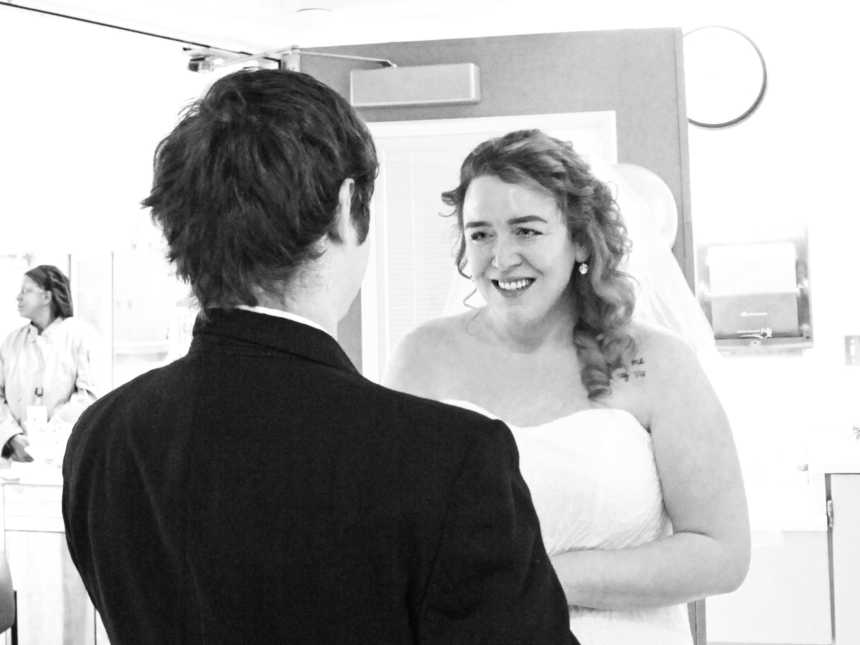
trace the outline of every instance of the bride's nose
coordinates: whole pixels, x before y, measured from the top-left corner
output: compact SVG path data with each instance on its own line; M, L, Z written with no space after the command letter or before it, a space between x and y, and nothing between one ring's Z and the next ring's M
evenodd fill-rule
M492 254L491 265L495 268L503 271L511 267L515 266L520 263L520 258L517 246L511 241L504 239L501 235L497 240L492 250Z

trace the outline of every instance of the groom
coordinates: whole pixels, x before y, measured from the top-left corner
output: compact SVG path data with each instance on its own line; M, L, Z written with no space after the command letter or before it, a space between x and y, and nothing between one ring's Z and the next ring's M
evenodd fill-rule
M368 252L369 204L377 171L375 150L367 129L347 102L332 90L305 74L272 70L237 72L216 82L157 149L153 191L144 203L163 230L177 273L189 282L202 308L188 356L123 385L91 406L73 430L64 461L63 509L70 552L113 643L292 643L296 644L467 643L577 643L569 631L566 601L546 555L530 496L518 470L516 448L507 426L473 413L391 391L362 378L336 342L334 332L360 287Z

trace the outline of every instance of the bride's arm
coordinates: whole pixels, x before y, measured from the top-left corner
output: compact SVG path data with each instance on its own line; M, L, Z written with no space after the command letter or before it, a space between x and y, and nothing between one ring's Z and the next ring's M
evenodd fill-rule
M670 335L650 335L642 345L647 395L652 403L650 427L665 506L674 526L674 535L648 544L621 550L589 550L568 552L551 558L570 604L596 608L629 608L683 603L709 595L730 592L741 584L748 569L750 553L747 505L737 456L727 418L709 382L693 353L683 342Z

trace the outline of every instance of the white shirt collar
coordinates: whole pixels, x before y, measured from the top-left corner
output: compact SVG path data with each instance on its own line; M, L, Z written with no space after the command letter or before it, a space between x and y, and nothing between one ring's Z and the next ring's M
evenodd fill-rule
M36 325L31 321L27 326L27 335L33 338L46 335L50 336L60 325L66 319L61 316L57 316L50 324L40 331Z
M289 312L283 310L259 306L237 305L235 308L256 313L283 318L312 327L324 332L330 336L334 337L330 332L317 323L305 317Z

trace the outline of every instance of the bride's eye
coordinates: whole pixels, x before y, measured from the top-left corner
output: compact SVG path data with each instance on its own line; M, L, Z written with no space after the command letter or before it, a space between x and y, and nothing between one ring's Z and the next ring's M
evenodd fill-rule
M536 237L542 234L542 232L538 230L532 228L522 227L518 227L515 231L516 235L520 237L525 237L527 238L532 237Z
M469 235L469 239L474 242L479 242L483 241L488 237L488 233L484 231L472 231Z

